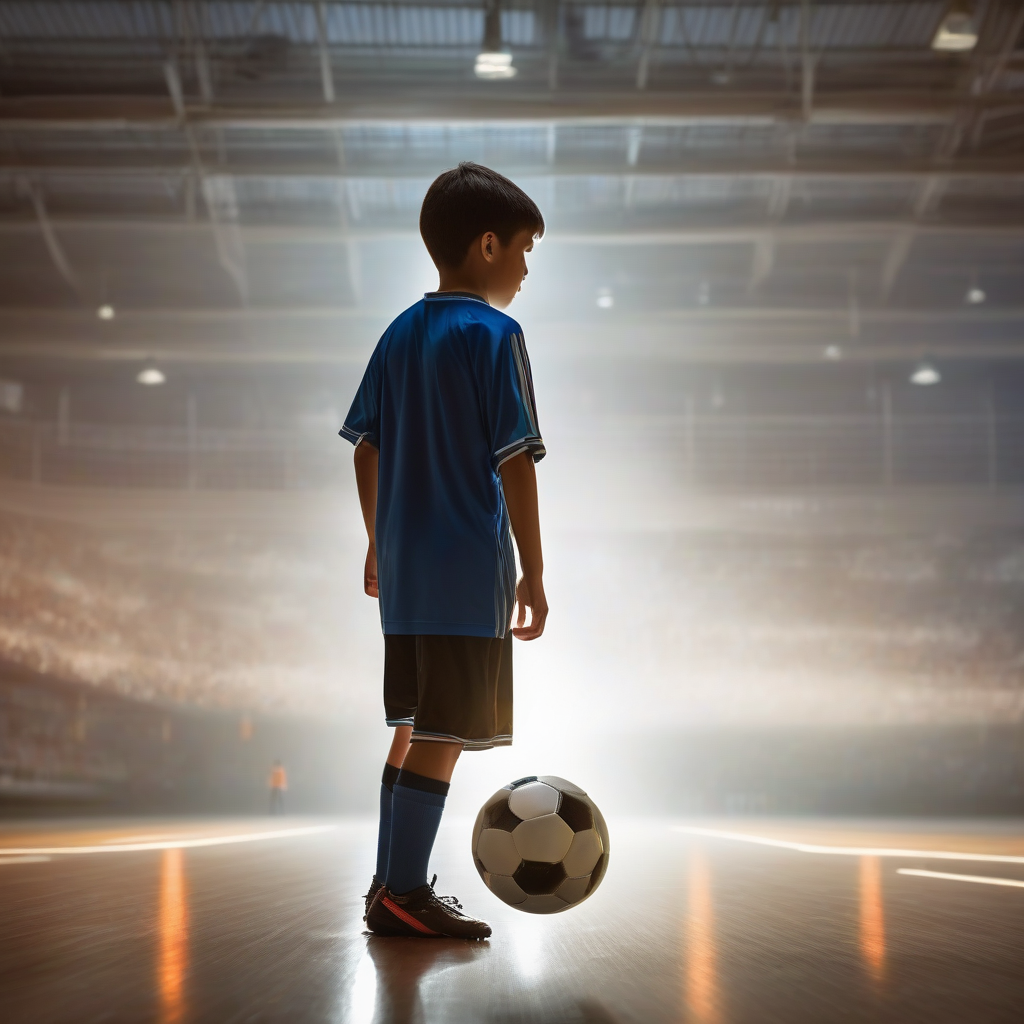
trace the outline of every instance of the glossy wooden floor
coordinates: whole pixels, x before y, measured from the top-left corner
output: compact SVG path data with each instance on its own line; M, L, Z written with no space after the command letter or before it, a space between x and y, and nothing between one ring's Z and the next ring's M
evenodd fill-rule
M363 931L360 900L370 875L374 825L363 821L278 820L132 821L0 825L0 1019L6 1024L116 1022L164 1024L258 1022L569 1024L573 1022L760 1022L1020 1022L1024 1017L1024 887L898 872L920 870L1024 882L1024 824L748 821L610 821L612 857L606 881L586 905L552 918L530 917L503 906L482 887L467 854L468 821L447 821L434 854L440 892L453 892L495 927L488 943L373 938ZM954 860L948 853L1003 859Z

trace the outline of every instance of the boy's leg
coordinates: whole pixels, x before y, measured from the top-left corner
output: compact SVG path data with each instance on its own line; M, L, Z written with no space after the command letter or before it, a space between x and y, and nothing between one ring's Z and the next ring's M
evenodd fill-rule
M450 782L455 766L463 749L461 743L420 741L410 744L401 767L420 775L446 783ZM408 732L411 736L411 727Z
M385 763L380 794L380 812L376 866L374 881L382 885L386 878L391 839L393 804L393 789L410 745L412 726L397 726L394 730L391 746Z
M414 652L416 692L391 700L394 710L388 717L397 725L403 709L413 709L413 739L394 787L392 801L392 836L386 887L378 892L367 912L367 925L378 935L418 935L481 939L491 935L490 925L466 915L454 899L437 897L427 881L428 863L442 815L452 773L465 744L480 746L509 741L511 729L499 725L497 711L503 706L497 691L499 661L495 652L504 641L458 635L386 636L386 683L395 682L390 692L398 693L397 682L412 678L412 671L398 671Z
M461 743L421 741L411 744L394 786L392 810L391 843L386 880L389 891L400 896L426 884L428 863L442 815L451 777L462 748Z

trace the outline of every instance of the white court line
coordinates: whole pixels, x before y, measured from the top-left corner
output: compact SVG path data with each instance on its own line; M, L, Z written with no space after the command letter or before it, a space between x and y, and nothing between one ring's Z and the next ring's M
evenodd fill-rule
M792 850L803 853L851 856L867 856L888 857L1024 864L1024 855L1007 855L935 850L921 850L897 848L846 846L830 846L798 842L742 833L691 826L675 826L676 831L685 833Z
M103 853L149 851L177 848L196 848L288 838L318 834L336 830L339 825L326 825L308 826L253 833L247 833L197 838L166 839L161 841L135 842L95 845L24 848L0 848L0 857L45 856Z
M905 869L897 869L897 873L901 874L975 883L1024 888L1024 880L998 878L987 876L978 876L929 871L922 869Z
M174 838L167 833L160 833L158 834L132 835L119 837L103 840L103 844L123 843L121 844L155 841L161 841Z

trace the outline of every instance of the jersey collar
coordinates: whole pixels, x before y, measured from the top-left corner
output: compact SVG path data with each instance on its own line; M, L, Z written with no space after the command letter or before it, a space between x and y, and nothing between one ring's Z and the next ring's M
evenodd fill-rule
M429 300L462 299L466 299L480 302L489 305L481 296L471 292L457 291L441 292L433 291L424 294L424 299Z

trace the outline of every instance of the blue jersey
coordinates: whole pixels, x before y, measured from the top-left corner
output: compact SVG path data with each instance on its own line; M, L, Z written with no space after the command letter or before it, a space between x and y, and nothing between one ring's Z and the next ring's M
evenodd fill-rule
M478 297L462 293L429 293L390 324L373 353L340 434L354 444L365 440L379 450L376 538L380 608L384 634L442 634L503 638L509 625L514 601L515 563L499 468L503 462L526 451L538 462L546 452L538 428L530 367L521 328L516 322Z

